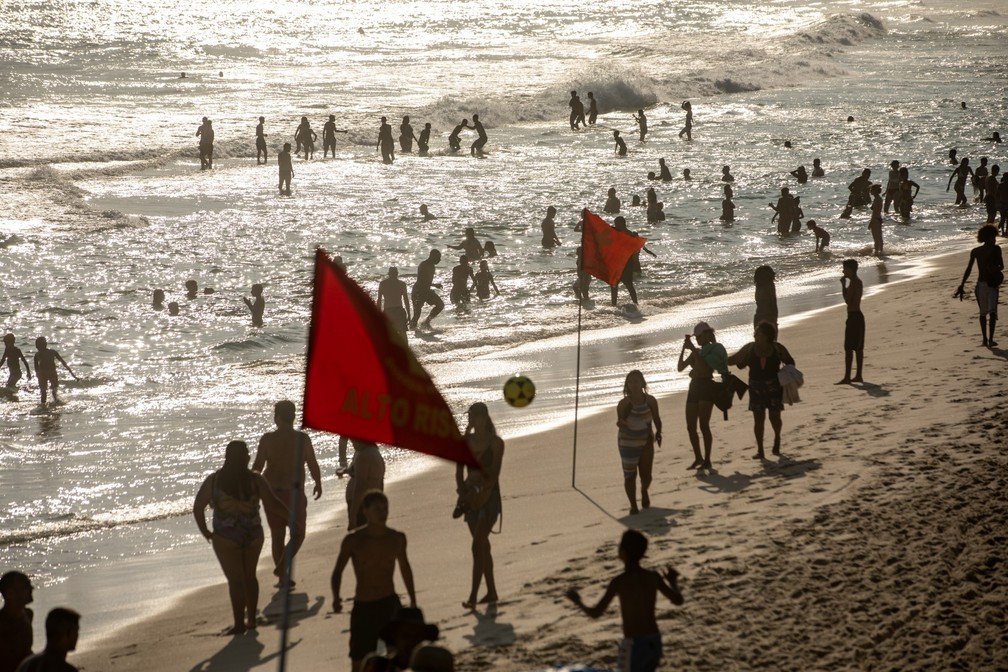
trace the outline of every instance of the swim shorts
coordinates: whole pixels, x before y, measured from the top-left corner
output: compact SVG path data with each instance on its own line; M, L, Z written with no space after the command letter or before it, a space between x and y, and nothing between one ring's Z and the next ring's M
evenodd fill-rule
M978 304L980 316L991 315L997 317L997 308L999 292L999 287L990 287L985 281L980 281L976 283L975 292L975 296Z
M848 312L845 329L844 346L844 350L863 350L865 338L865 322L863 314L858 310L853 312Z
M380 632L391 619L397 610L402 607L398 595L393 594L377 600L361 602L355 599L350 618L350 650L349 654L352 660L361 660L368 654L376 651Z

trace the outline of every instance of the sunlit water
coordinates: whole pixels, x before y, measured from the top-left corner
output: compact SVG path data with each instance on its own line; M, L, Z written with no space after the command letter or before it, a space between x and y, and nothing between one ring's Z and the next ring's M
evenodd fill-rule
M775 266L781 302L816 293L846 255L872 266L866 210L840 221L848 184L866 166L884 183L887 162L898 157L922 187L910 227L887 219L884 230L890 263L909 260L969 239L983 209L955 210L946 188L949 149L1003 163L1003 149L980 141L1006 125L1006 15L1001 3L738 2L381 2L270 2L251 10L246 2L4 2L0 24L0 318L30 359L36 335L45 335L82 378L65 384L65 405L41 412L34 383L0 405L0 568L21 567L49 587L117 561L198 543L178 534L195 489L232 437L254 441L268 426L275 399L300 399L312 253L318 244L343 257L351 275L372 292L390 264L398 266L409 283L430 248L442 249L443 298L464 226L495 242L501 255L489 262L502 295L457 316L450 307L435 322L438 332L411 341L459 414L471 401L488 400L505 435L570 418L576 308L570 290L579 209L601 209L608 187L617 187L630 227L650 240L638 289L645 322L629 324L595 282L596 307L582 315L587 334L582 404L589 408L615 402L625 370L641 367L659 393L684 384L669 366L684 327L715 312L736 342L743 339L752 269L765 262ZM293 198L277 195L275 153L306 114L318 133L330 112L341 129L336 160L296 161ZM374 146L378 116L388 116L396 131L403 114L433 125L432 157L400 156L392 167L381 164ZM832 254L817 256L810 236L778 239L767 206L783 185L800 194L804 213L832 232ZM477 111L491 136L484 161L444 153L450 128ZM532 374L540 395L529 411L509 411L499 400L499 385L515 370ZM567 128L567 97L573 88L596 93L602 113L596 127L575 134ZM215 170L199 172L193 133L204 114L215 121ZM266 285L266 325L252 329L241 298L256 281ZM729 227L719 222L722 164L732 165L737 221ZM669 218L654 226L629 202L652 184ZM541 250L539 224L548 205L556 206L560 249ZM258 115L267 116L271 164L255 165L253 131ZM820 156L827 176L799 187L787 172ZM150 310L150 295L158 287L182 305L178 318ZM695 106L694 142L678 140L686 97ZM327 480L335 465L335 438L316 439ZM651 129L645 144L638 143L631 113L645 107ZM659 157L666 157L677 181L647 183ZM188 302L182 285L189 277L217 292ZM613 155L612 129L621 129L631 149L627 159ZM424 224L417 213L423 202L440 218ZM688 166L694 180L677 179Z

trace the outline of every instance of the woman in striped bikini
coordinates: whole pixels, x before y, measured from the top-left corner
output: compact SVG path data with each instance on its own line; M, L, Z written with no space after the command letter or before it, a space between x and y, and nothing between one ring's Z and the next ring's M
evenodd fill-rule
M654 443L661 445L661 422L656 398L647 393L646 383L643 374L638 370L633 370L627 374L624 385L623 396L617 406L618 446L623 468L625 489L631 506L630 515L639 513L636 498L636 479L639 472L641 484L641 506L646 509L650 507L648 489L651 483L654 454ZM655 430L652 434L652 423Z

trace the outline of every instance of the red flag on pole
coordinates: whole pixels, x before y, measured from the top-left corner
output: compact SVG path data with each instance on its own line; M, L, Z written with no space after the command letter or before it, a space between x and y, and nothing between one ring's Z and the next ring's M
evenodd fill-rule
M418 362L403 337L378 309L370 296L333 263L323 250L317 249L315 262L313 304L307 356L303 413L303 426L414 450L478 468L479 463L460 434L452 412L427 373Z
M612 286L618 283L625 267L631 257L645 246L647 240L616 229L597 216L584 208L582 215L582 270L604 281Z

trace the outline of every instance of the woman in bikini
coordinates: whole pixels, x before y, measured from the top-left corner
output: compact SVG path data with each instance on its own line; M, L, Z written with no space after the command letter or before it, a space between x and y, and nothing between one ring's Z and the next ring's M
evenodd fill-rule
M498 599L493 571L493 561L489 536L493 527L500 516L502 507L499 480L505 444L497 434L486 405L482 403L475 403L468 409L468 422L465 432L466 442L483 467L482 472L458 464L456 471L457 491L460 499L458 508L463 514L473 539L472 547L473 563L471 590L468 599L462 604L465 609L474 609L477 603L477 593L482 580L486 581L487 593L478 603L495 604Z
M264 538L259 512L260 501L272 512L287 517L286 506L276 497L262 476L249 470L250 453L244 441L232 441L226 446L224 466L206 478L196 496L193 506L193 513L200 531L212 546L227 580L234 621L233 627L225 631L224 635L238 635L256 627L259 590L256 568ZM207 505L213 508L213 533L208 529L205 514Z
M625 490L630 503L630 515L639 513L636 500L636 480L639 472L641 484L641 507L645 509L650 507L648 489L651 483L655 443L661 445L662 436L661 429L662 425L656 399L647 392L646 384L643 374L638 370L632 370L626 377L623 392L623 397L617 405L618 446L623 469Z
M741 368L749 367L749 409L753 414L757 452L752 459L765 459L763 438L766 417L769 413L770 423L774 433L773 454L780 455L780 437L782 425L781 412L783 408L783 389L778 378L778 372L783 364L795 364L793 358L784 346L776 342L777 331L774 325L768 322L760 322L755 328L754 341L742 347L739 351L728 358L729 365L735 365Z

